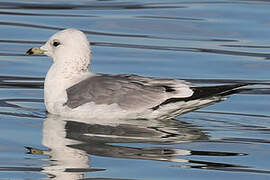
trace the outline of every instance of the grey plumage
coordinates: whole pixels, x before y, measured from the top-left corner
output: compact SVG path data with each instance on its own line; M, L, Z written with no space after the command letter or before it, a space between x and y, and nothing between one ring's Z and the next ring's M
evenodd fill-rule
M217 96L220 96L228 94L233 90L246 84L216 86L204 87L192 87L189 83L182 80L173 79L151 78L143 77L135 75L129 75L121 74L117 75L97 74L86 79L72 86L66 90L67 94L67 102L64 104L71 108L76 108L86 103L93 102L96 104L107 104L105 105L118 104L123 109L137 109L139 108L157 110L161 106L181 101L185 101L185 102L198 99L205 99ZM188 89L193 91L193 95L188 95L185 91ZM181 82L182 86L178 87Z
M110 75L98 74L98 75L86 79L74 85L66 90L68 99L65 105L71 108L75 108L89 102L93 102L96 104L105 104L109 105L114 103L118 104L121 108L126 109L142 107L146 107L150 108L156 104L160 103L164 92L169 91L174 91L173 89L164 85L156 83L157 84L148 84L147 81L149 79L138 76L132 75Z

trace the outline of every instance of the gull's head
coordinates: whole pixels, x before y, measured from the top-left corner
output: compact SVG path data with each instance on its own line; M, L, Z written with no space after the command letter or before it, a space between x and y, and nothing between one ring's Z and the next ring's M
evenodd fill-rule
M76 29L70 28L72 29L66 29L58 32L52 36L50 38L44 45L40 47L36 47L29 49L26 53L26 55L31 55L44 54L52 58L53 62L58 65L66 67L67 66L68 66L76 70L88 70L88 68L90 63L91 53L90 44L85 34L82 32Z

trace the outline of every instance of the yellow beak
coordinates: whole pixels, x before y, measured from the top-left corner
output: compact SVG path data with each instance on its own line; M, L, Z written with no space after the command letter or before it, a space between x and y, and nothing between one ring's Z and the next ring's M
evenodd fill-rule
M35 47L30 49L26 52L25 56L26 54L26 56L35 55L44 54L45 52L46 51L39 48L41 47Z

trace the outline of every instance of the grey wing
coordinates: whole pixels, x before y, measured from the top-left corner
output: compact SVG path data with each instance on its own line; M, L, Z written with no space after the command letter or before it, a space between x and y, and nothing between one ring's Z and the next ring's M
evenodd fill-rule
M162 106L182 101L186 102L198 99L205 99L218 96L225 96L234 93L237 88L247 85L245 84L224 85L219 86L199 87L195 87L191 84L185 81L177 79L155 78L132 75L112 75L98 74L88 78L74 85L66 90L67 94L67 102L64 104L71 108L76 108L86 103L93 102L96 104L105 104L109 105L114 104L118 104L123 109L143 109L150 108L155 110Z
M126 109L151 108L156 106L161 103L170 96L174 96L176 91L174 87L168 84L168 80L162 79L147 78L139 76L131 75L106 75L98 74L98 75L91 77L80 82L74 85L66 90L67 94L67 102L64 104L71 108L75 108L82 105L86 103L93 102L96 104L105 104L109 105L114 103L118 104L121 108Z

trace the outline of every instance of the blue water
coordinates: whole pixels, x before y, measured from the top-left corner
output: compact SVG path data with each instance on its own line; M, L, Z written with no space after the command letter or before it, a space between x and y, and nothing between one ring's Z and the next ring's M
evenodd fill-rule
M270 99L269 95L270 43L270 3L266 1L241 0L207 1L172 1L120 1L116 0L106 1L37 1L13 1L0 1L0 179L138 179L172 180L176 179L193 180L239 179L252 180L256 179L265 180L270 179L270 164L268 159L270 155ZM239 82L259 82L265 85L250 86L251 91L231 96L227 100L181 116L169 121L132 121L128 120L119 122L68 120L46 114L43 98L43 80L52 61L46 56L23 56L29 48L42 45L50 36L59 30L70 27L80 29L86 33L92 45L93 56L91 70L95 72L112 73L130 73L149 76L179 78L188 79L197 84L215 84Z

